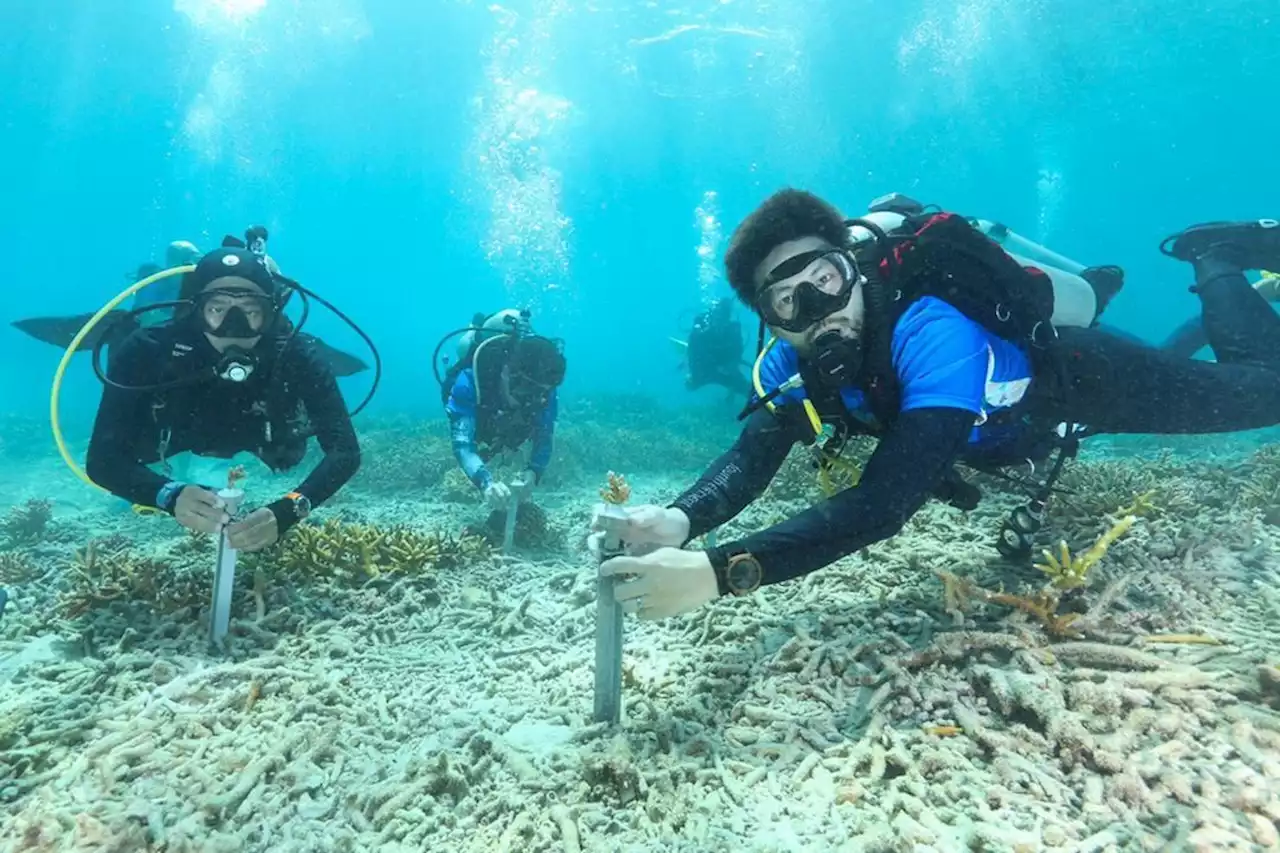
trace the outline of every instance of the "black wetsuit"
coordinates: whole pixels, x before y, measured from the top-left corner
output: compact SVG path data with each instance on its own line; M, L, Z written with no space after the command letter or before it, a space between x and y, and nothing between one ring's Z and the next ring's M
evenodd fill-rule
M237 383L212 377L193 385L153 392L131 391L107 386L100 404L86 460L86 473L97 484L134 504L156 507L158 492L169 480L145 466L184 451L216 458L229 458L239 452L252 452L277 471L296 466L305 452L307 436L316 435L325 456L296 490L317 506L330 497L359 469L360 451L348 412L331 369L317 356L311 337L300 333L279 353L277 339L259 341L254 353L263 353L263 362L245 382ZM108 378L127 386L155 385L201 372L210 373L220 356L201 332L184 323L139 330L118 346L109 363Z
M1193 361L1094 329L1061 329L1056 348L1058 370L1038 369L1025 408L1026 419L1048 440L1059 423L1084 424L1094 433L1168 434L1218 433L1265 427L1280 423L1280 317L1250 285L1237 265L1206 257L1195 264L1204 326L1218 363ZM952 408L922 408L900 413L882 434L858 484L775 526L711 550L712 565L723 565L729 555L746 549L760 561L765 585L804 575L873 543L891 537L944 483L955 462L963 457L975 417L971 411ZM735 445L709 468L696 484L671 504L688 514L692 539L733 518L764 491L800 434L796 419L775 416L762 409L752 415Z

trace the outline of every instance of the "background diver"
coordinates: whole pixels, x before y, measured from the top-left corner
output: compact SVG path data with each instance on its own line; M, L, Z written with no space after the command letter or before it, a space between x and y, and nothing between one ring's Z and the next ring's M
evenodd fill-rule
M798 577L897 533L959 461L988 469L1067 452L1078 424L1092 433L1221 433L1280 424L1280 318L1248 282L1243 271L1280 266L1280 225L1271 220L1194 226L1162 243L1162 252L1192 264L1205 327L1218 362L1193 361L1092 328L1091 317L1047 327L1054 291L959 217L939 214L910 224L908 236L896 241L880 228L869 253L851 240L851 231L835 208L809 193L786 189L768 199L738 226L725 257L729 282L775 334L777 340L761 357L761 384L744 430L735 445L669 506L635 507L623 537L632 554L603 562L601 572L629 576L616 592L628 611L650 619L682 613L722 594L746 595L759 586ZM763 492L795 442L813 442L823 421L879 437L859 483L781 523L737 541L702 550L682 550L684 544L734 517Z
M708 385L718 385L735 394L747 393L751 385L742 368L751 366L744 356L743 334L741 323L733 316L731 299L721 298L713 301L709 308L695 318L686 342L671 339L683 348L687 368L686 389L695 390Z
M562 384L567 366L560 342L533 333L528 312L508 308L489 316L477 315L472 326L446 337L461 333L456 361L441 381L442 397L450 424L452 450L462 470L483 495L491 509L503 509L511 499L524 500L541 478L551 460L558 405L556 389ZM527 441L531 446L526 470L509 485L496 480L485 464L498 453L518 451Z
M361 451L333 372L316 351L315 340L287 323L280 310L287 296L283 281L271 275L258 255L234 246L210 251L183 280L181 296L191 303L170 324L132 331L113 351L85 462L89 479L121 498L170 513L187 529L211 534L225 526L231 547L250 551L269 545L347 482L359 467ZM232 523L215 491L200 485L173 480L147 467L181 452L224 459L248 450L277 472L290 469L302 461L309 435L316 435L325 456L296 490Z
M179 300L180 278L172 277L157 282L137 292L131 310L117 309L109 313L80 343L77 352L91 351L102 341L107 348L117 345L139 328L168 321L173 313L173 303ZM65 350L96 312L89 312L75 315L28 318L11 322L14 327L36 339ZM325 362L337 377L355 375L368 369L368 365L359 357L330 346L317 338L313 338L317 356ZM264 226L256 225L246 229L244 241L231 235L223 239L223 248L247 248L262 259L268 271L277 276L281 274L280 267L266 251L268 232ZM166 269L195 263L201 255L195 245L187 241L174 241L166 249ZM141 265L129 280L130 285L162 271L156 264L149 262ZM151 308L145 314L137 310L143 308Z

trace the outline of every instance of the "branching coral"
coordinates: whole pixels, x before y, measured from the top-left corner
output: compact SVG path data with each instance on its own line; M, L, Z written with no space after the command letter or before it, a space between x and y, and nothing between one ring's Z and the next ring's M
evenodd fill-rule
M631 488L623 475L608 471L606 487L600 490L600 496L605 503L615 505L621 505L629 499L631 492Z
M129 547L112 540L94 540L77 552L68 572L70 586L62 595L60 609L67 618L75 618L93 610L115 604L143 604L162 614L173 613L185 608L205 604L210 593L210 580L207 575L134 553Z
M1084 554L1072 557L1065 540L1059 543L1060 553L1057 557L1047 550L1043 551L1045 562L1035 564L1035 567L1047 575L1054 587L1061 590L1077 588L1084 585L1088 571L1104 556L1111 544L1130 529L1136 521L1136 515L1126 515L1101 536L1097 540Z
M52 502L44 499L30 499L23 504L12 508L0 524L0 531L8 541L9 547L36 544L48 536L48 526L52 516Z
M1061 543L1061 559L1045 551L1046 563L1036 566L1050 578L1050 585L1030 597L984 589L968 579L959 577L950 572L940 570L935 573L944 584L944 608L950 613L965 611L972 599L1015 608L1035 617L1052 636L1080 636L1073 624L1080 614L1074 613L1058 614L1061 591L1083 587L1089 570L1103 558L1111 544L1130 529L1136 520L1134 516L1126 516L1099 537L1092 547L1078 557L1072 557L1065 543Z
M21 551L0 553L0 585L10 586L29 582L34 579L37 573L36 565L28 553Z
M522 502L518 507L513 539L514 544L521 548L536 551L555 551L564 545L563 532L550 526L547 512L532 502ZM463 532L467 535L482 536L494 548L501 546L505 535L506 510L496 510L491 512L482 526L469 527Z
M489 556L490 546L483 538L475 536L456 537L439 533L423 533L407 528L345 523L332 518L322 525L306 524L298 526L275 548L258 558L262 568L273 569L305 579L326 578L348 582L361 582L389 574L418 574L430 570L451 568Z

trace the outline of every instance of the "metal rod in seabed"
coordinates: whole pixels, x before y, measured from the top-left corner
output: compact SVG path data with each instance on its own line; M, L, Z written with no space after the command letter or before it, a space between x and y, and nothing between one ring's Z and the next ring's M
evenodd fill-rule
M622 700L623 611L614 594L617 577L597 575L596 639L594 685L594 721L615 724L620 721ZM606 505L598 517L604 525L600 556L605 559L622 553L623 547L618 532L628 520L625 511L618 505Z
M238 551L230 546L225 529L219 533L214 576L209 639L212 644L221 647L229 630L230 612L235 579ZM218 492L218 496L225 502L228 515L235 515L244 496L243 490L238 489L224 489Z
M518 495L513 494L509 500L506 510L503 541L503 553L509 553L513 546L515 529L516 525L520 501Z

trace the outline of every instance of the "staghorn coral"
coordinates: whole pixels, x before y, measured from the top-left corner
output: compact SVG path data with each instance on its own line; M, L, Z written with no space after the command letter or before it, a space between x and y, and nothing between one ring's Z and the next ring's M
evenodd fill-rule
M1062 591L1080 588L1084 585L1088 571L1103 558L1111 544L1130 529L1137 519L1133 516L1125 516L1100 536L1084 554L1073 558L1064 542L1061 546L1061 558L1045 552L1046 563L1036 565L1050 580L1049 585L1030 596L1025 596L985 589L970 580L944 570L935 570L935 574L944 584L944 607L947 613L962 614L973 599L1015 608L1036 617L1050 635L1072 637L1080 635L1073 623L1080 617L1079 613L1060 614L1058 610Z
M38 573L37 566L28 553L24 551L15 551L11 552L0 553L0 586L10 586L29 582L35 579Z
M0 523L0 530L10 547L36 544L46 538L49 532L48 527L52 517L52 502L46 499L31 499L20 505L12 507L5 518Z
M1064 540L1059 543L1060 556L1056 556L1047 550L1043 551L1045 562L1035 564L1035 567L1048 576L1052 585L1061 590L1077 588L1084 585L1088 571L1103 557L1111 544L1130 529L1137 519L1135 515L1126 515L1098 538L1092 547L1082 555L1073 558Z
M447 569L487 557L491 551L488 543L480 537L464 535L459 537L438 533L423 533L408 528L346 523L330 518L322 525L304 524L294 528L281 543L265 552L255 563L255 568L274 570L303 579L325 578L345 582L362 582L389 574L417 574L436 569Z
M59 608L67 619L75 619L95 610L116 605L143 604L159 614L171 614L189 607L197 607L206 603L210 592L210 579L207 573L137 554L127 545L122 546L110 538L102 540L92 540L83 548L78 550L68 569L69 586L60 597Z
M1245 466L1246 481L1240 487L1241 502L1246 508L1267 510L1280 506L1280 445L1270 445L1259 450L1252 454Z

